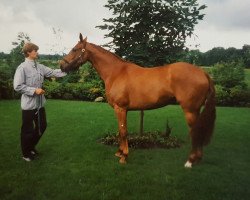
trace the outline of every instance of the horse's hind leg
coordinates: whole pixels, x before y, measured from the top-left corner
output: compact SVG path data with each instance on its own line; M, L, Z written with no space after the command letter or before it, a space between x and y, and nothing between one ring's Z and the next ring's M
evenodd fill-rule
M116 106L114 107L116 115L118 120L119 134L119 148L115 155L118 157L120 157L120 161L118 161L122 164L124 164L126 163L126 159L128 155L129 151L128 149L127 132L127 110L124 109L120 107Z
M192 167L193 163L195 163L201 160L202 158L202 147L197 141L197 133L196 136L193 132L193 128L196 122L199 115L199 111L194 111L192 112L184 110L185 114L185 116L187 123L189 127L189 132L192 142L192 149L189 155L189 157L186 163L185 162L185 167L190 168Z

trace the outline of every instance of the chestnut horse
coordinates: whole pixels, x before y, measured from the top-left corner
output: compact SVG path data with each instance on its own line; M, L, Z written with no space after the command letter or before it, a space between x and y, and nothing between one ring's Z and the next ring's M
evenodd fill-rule
M66 72L77 69L87 61L91 62L105 84L106 97L108 102L114 109L118 119L119 133L119 148L115 155L120 158L119 163L125 163L129 152L127 137L127 112L133 110L142 110L155 109L167 105L174 96L184 112L192 142L192 148L188 159L184 167L190 167L201 159L203 146L208 145L213 132L216 114L215 105L215 91L213 83L208 74L201 69L187 63L182 62L150 68L144 68L130 62L126 61L114 54L94 44L87 42L87 38L84 39L80 33L80 40L66 56L60 62L61 70Z

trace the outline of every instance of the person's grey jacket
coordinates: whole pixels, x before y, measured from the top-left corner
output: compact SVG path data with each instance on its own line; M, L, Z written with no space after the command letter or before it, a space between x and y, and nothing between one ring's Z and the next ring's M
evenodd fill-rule
M35 89L38 88L42 88L43 80L44 82L44 77L62 77L66 75L66 73L62 72L59 68L54 70L50 68L26 58L24 62L20 64L16 70L13 83L14 89L16 91L21 93L22 94L21 101L21 108L24 110L31 110L36 109L41 106L41 107L44 106L45 100L45 98L43 94L41 99L39 96L35 94Z

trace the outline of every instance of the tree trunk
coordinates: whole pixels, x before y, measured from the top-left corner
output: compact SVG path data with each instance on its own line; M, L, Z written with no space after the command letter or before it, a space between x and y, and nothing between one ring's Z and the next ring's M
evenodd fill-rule
M144 121L144 112L142 109L140 112L140 135L142 135L144 131L143 129L144 125L143 123Z

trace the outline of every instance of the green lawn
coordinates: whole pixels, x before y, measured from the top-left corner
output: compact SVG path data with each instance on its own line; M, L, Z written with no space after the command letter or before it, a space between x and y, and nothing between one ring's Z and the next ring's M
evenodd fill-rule
M90 200L179 200L246 200L250 198L250 155L250 120L250 108L218 108L215 133L212 142L205 150L205 156L201 163L191 169L185 169L183 165L187 158L190 146L189 140L187 136L187 129L181 109L177 106L170 106L156 110L145 112L145 131L156 130L164 130L167 117L175 135L186 142L181 148L168 150L164 149L136 150L131 149L127 165L120 165L114 154L117 148L103 145L96 142L106 132L115 132L118 128L113 110L107 104L70 101L48 100L46 107L47 111L48 128L38 147L40 154L39 158L29 164L21 159L19 139L20 140L19 132L21 120L19 101L0 101L0 152L0 199L35 200L73 200L77 199ZM139 120L137 112L131 112L128 117L129 131L133 132L138 129Z

